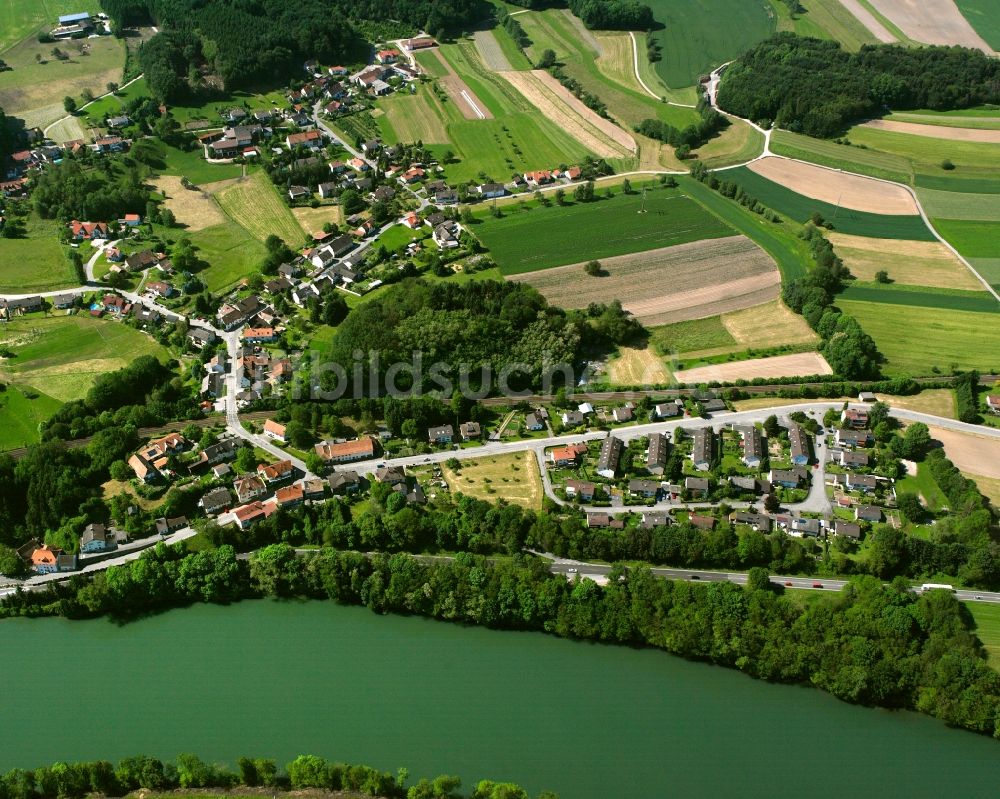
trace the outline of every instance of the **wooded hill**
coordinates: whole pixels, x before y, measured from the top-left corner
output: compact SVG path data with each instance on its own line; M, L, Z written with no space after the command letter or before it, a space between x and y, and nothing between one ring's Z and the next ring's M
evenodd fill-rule
M769 121L785 129L819 137L835 136L857 120L878 116L888 110L920 109L951 110L1000 101L1000 62L975 49L942 46L911 48L885 44L865 46L857 53L846 53L837 42L780 33L748 51L727 68L718 91L718 104L723 110L754 121Z

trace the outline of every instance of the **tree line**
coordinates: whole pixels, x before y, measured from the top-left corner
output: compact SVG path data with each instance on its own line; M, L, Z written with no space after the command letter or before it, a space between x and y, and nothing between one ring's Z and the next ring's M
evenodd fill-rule
M92 794L110 797L123 796L138 791L161 793L176 790L264 788L271 792L318 790L344 792L353 796L390 799L528 799L527 791L514 784L483 780L476 784L470 793L460 792L461 780L455 776L441 775L433 779L423 778L408 787L409 772L403 767L395 775L364 765L335 762L313 755L300 755L280 770L274 759L239 757L236 771L205 761L193 754L184 753L171 762L144 755L123 758L116 766L106 760L56 763L31 769L13 769L0 775L0 799L79 799ZM559 799L552 792L543 792L537 799Z
M636 132L675 147L677 157L682 159L687 157L692 150L702 145L730 125L727 118L708 105L702 96L698 105L699 121L679 129L662 120L653 118L642 120L635 128Z
M655 24L652 11L649 6L634 0L563 0L559 3L548 0L511 0L512 4L522 7L532 9L555 7L566 7L590 29L607 30L650 30Z
M36 210L42 218L68 221L72 219L100 221L114 221L129 213L144 214L150 192L145 186L139 169L123 165L104 157L92 165L73 157L67 157L63 162L50 166L37 175L32 193L32 201Z
M475 555L459 554L452 560L421 561L409 555L369 555L324 549L300 558L288 544L275 544L253 553L248 561L238 560L231 546L187 555L162 545L130 564L112 567L88 580L79 578L46 594L18 594L0 604L2 615L57 613L75 618L109 613L123 619L191 602L226 602L260 596L324 598L351 605L363 605L377 613L398 613L502 629L542 631L568 638L661 649L676 655L738 669L757 679L817 686L846 702L917 710L975 732L994 735L1000 715L1000 675L987 665L985 652L962 605L947 591L934 591L915 597L904 579L885 585L873 577L853 577L843 590L808 603L795 602L770 582L765 569L751 569L746 587L727 582L701 584L657 579L647 567L612 566L607 585L550 574L544 561L519 557L496 563Z
M949 110L1000 102L1000 63L978 50L960 47L928 46L912 48L886 44L865 45L856 53L846 53L838 42L798 36L784 31L748 50L727 68L718 91L719 106L738 116L818 137L836 136L854 121L883 114L886 110L918 109Z

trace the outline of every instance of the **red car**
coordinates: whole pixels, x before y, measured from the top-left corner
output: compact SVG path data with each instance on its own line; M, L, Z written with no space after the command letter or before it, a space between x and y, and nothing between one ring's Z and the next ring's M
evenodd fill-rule
M787 587L792 587L793 585L794 584L790 581L787 581L783 584Z
M812 587L817 589L821 589L823 588L823 584L818 582L812 583Z

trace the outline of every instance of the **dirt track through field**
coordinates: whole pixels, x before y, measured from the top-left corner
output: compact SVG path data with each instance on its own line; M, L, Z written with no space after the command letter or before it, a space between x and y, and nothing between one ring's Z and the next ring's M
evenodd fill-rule
M977 33L961 13L953 0L869 0L872 6L910 38L921 43L947 45L959 45L982 50L992 54L993 50Z
M534 70L530 72L508 72L498 73L509 82L536 108L546 117L596 155L608 158L631 157L637 150L637 144L630 134L610 121L601 117L563 87L552 75L542 70Z
M947 456L960 471L992 478L1000 479L1000 440L953 431L931 426L930 431L932 438L942 443Z
M889 215L919 215L919 210L912 195L902 187L860 176L846 174L838 171L784 158L766 157L747 165L750 170L789 189L809 198L859 211Z
M214 200L200 189L185 189L181 184L181 178L174 176L161 176L149 182L162 194L167 198L165 202L166 206L174 215L177 222L182 225L190 232L201 230L225 222L225 216Z
M857 0L840 0L841 4L856 18L881 42L886 43L893 43L897 41L896 36L883 25L874 15Z
M832 374L832 370L822 356L815 352L809 352L774 357L724 363L684 370L676 371L675 377L679 383L698 384L714 381L731 382L741 379L751 380L755 378L772 378Z
M445 91L456 105L466 119L475 120L492 119L493 115L482 101L477 97L463 80L458 75L439 49L434 49L434 54L447 71L447 75L437 79L439 84Z
M602 259L601 263L607 275L602 277L592 277L584 273L582 263L513 276L509 279L531 284L555 305L568 308L584 308L593 302L606 302L616 299L643 324L652 326L705 317L759 305L777 298L780 286L780 276L771 257L744 236L733 237L696 242L639 253Z
M864 126L884 131L952 141L995 144L1000 143L1000 130L978 129L942 126L887 120L874 120L864 123Z

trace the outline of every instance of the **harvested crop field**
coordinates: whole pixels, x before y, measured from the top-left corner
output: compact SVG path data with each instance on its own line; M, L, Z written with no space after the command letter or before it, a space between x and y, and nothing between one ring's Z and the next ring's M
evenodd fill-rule
M750 170L799 194L834 205L865 212L889 215L915 215L919 213L915 200L905 188L865 177L852 175L810 164L777 157L766 157L748 164Z
M751 380L755 378L773 378L832 374L832 370L822 356L816 352L808 352L773 357L723 363L699 367L675 372L675 378L679 383L697 384L715 381L722 382L733 382L740 379Z
M546 117L596 155L608 158L632 157L637 150L636 142L629 133L608 120L601 117L575 97L550 74L542 70L533 70L529 72L505 72L500 74L509 82L535 107Z
M503 51L493 31L476 31L473 36L479 54L486 66L495 71L510 71L514 68Z
M298 207L292 209L293 215L305 232L310 235L322 232L323 226L328 222L339 225L343 223L343 213L340 205L322 205L316 208Z
M873 7L895 25L908 37L922 43L945 45L958 45L982 50L988 53L994 52L962 15L953 0L868 0Z
M819 338L802 316L794 313L778 299L767 304L726 314L721 317L722 324L738 345L756 349L775 346L816 343Z
M943 445L947 456L960 471L995 479L1000 479L1000 439L958 432L937 427L930 426L931 437Z
M891 132L952 141L994 144L1000 143L1000 130L994 130L978 128L966 128L915 123L891 120L873 120L863 123L864 127Z
M624 386L649 385L662 385L670 382L670 373L663 360L649 344L643 347L620 346L617 357L608 362L608 379L612 384Z
M956 418L955 407L955 395L951 389L928 389L914 395L905 396L881 394L876 394L878 400L897 408L934 415L945 418Z
M857 0L840 0L843 6L849 10L851 14L861 22L870 33L875 36L878 41L884 43L892 43L897 41L896 36L890 31L877 19L875 15Z
M226 213L254 237L263 242L270 235L274 233L293 246L299 243L303 237L301 228L264 172L257 172L244 180L219 192L215 199Z
M537 510L541 510L543 494L538 464L533 452L521 452L491 457L470 459L462 461L460 470L456 471L442 464L442 475L453 493L461 492L467 496L493 502L502 498L513 504Z
M984 287L950 250L938 242L922 242L888 239L880 239L830 232L828 236L837 254L859 281L874 281L877 271L886 271L894 282L899 284L974 290L980 290Z
M201 230L214 225L222 224L225 220L224 215L209 193L199 189L190 190L183 188L180 177L163 175L149 182L165 197L166 207L173 213L177 223L191 231Z
M439 49L435 49L434 55L444 67L446 74L436 80L449 96L466 119L475 120L492 119L493 115L489 109L482 100L478 98L445 58Z
M629 255L608 258L601 261L607 276L593 277L584 274L582 263L520 275L515 279L533 285L554 305L567 308L584 308L593 302L605 302L616 299L644 325L652 326L705 317L762 304L776 298L780 288L780 276L771 257L744 236L696 242Z

